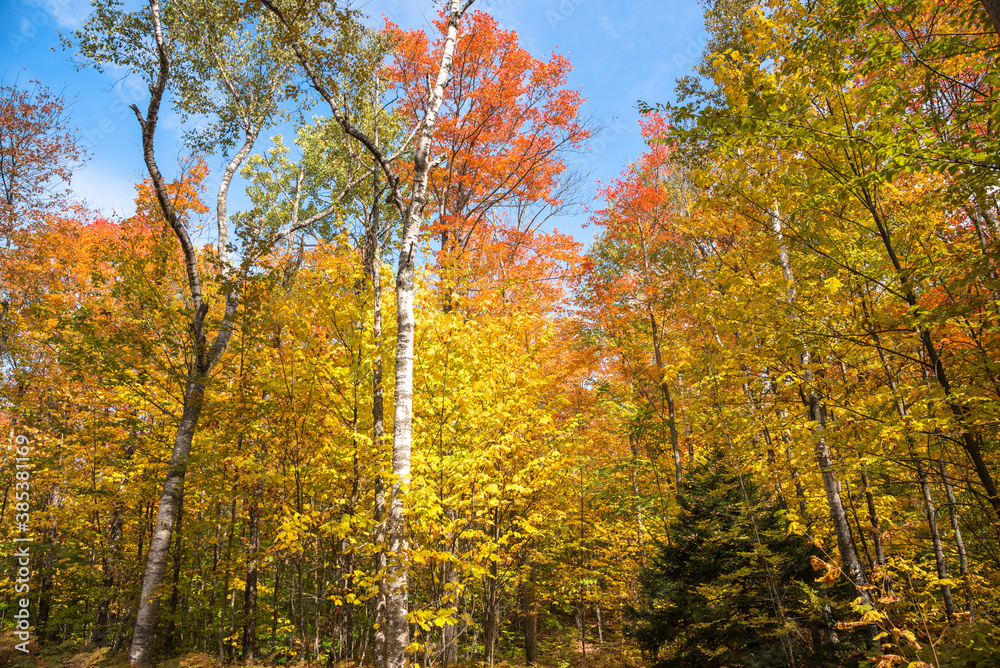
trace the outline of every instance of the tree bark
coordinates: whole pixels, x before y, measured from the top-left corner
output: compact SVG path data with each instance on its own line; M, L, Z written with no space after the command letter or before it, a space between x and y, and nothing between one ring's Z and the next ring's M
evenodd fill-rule
M458 655L457 648L458 629L456 624L446 623L441 627L441 659L442 667L445 668L457 662ZM455 603L459 585L458 573L452 562L447 561L443 564L442 583L443 594L442 604L450 605ZM448 547L450 552L454 553L454 541Z
M537 565L534 559L534 547L532 538L532 546L529 550L529 565L530 577L522 584L521 597L522 618L525 646L525 662L527 666L537 665L537 601L536 596L537 574Z
M857 509L851 489L850 483L846 481L846 489L848 502L851 507L851 512L854 519L854 525L858 533L858 537L861 541L862 549L866 557L865 561L870 567L874 565L865 535L865 532L858 515Z
M184 410L176 433L174 446L162 492L156 519L149 545L138 610L129 655L130 666L144 666L151 663L154 631L158 620L161 597L160 590L165 573L172 533L177 516L193 438L202 407L205 383L189 380L185 394Z
M491 561L489 568L489 574L486 578L486 590L484 636L484 659L486 664L492 667L495 662L495 656L499 627L499 570L497 561Z
M988 13L994 28L994 30L1000 37L1000 0L982 0L982 3Z
M660 340L658 323L650 308L649 315L652 330L654 357L657 368L660 393L667 410L667 421L674 463L675 481L675 494L680 495L682 483L682 458L679 443L679 433L677 427L675 405L666 380Z
M374 353L372 381L373 387L372 411L373 425L373 448L381 462L381 453L385 443L383 374L382 359L382 335L381 230L379 202L383 192L379 183L379 171L373 173L373 206L367 233L368 237L366 247L367 272L372 283L373 297L373 333ZM373 517L375 522L374 543L376 547L374 568L378 582L374 616L376 626L373 641L373 656L375 668L386 668L386 598L387 586L385 575L387 564L387 523L385 489L385 470L381 465L375 479ZM376 126L376 143L378 138Z
M866 503L869 513L869 519L874 535L874 545L877 565L881 566L885 566L885 558L882 544L880 524L869 482L867 471L863 469L862 474L862 481L864 488Z
M655 362L657 367L659 387L662 399L667 409L667 419L675 470L675 494L680 496L682 488L682 459L679 444L679 435L677 427L675 406L666 379L661 347L660 331L651 305L647 303L647 311L651 323ZM645 234L640 232L640 237L642 249L643 275L643 282L646 287L650 282Z
M41 640L52 640L56 637L49 619L51 610L53 581L56 560L55 545L58 539L58 527L54 518L51 524L46 528L41 574L41 584L39 595L36 622ZM61 491L58 484L51 493L50 505L58 508L62 505Z
M235 526L236 504L236 499L234 498L231 503L230 522L229 524L227 549L223 582L223 593L221 603L218 642L218 659L220 668L225 664L225 632L227 616L227 603L229 602L230 590L230 581L232 558L232 550Z
M184 380L183 407L159 504L155 526L152 532L129 655L130 666L145 666L151 662L155 629L159 616L160 597L172 533L177 516L193 439L204 401L204 393L211 371L228 345L239 300L239 292L232 288L225 298L225 309L215 340L208 346L205 331L205 319L210 307L204 299L197 249L176 211L165 180L157 165L154 147L160 106L171 74L169 50L161 22L159 0L149 0L152 35L155 47L157 72L151 73L150 98L145 118L135 104L131 108L141 128L143 156L160 210L181 247L190 297L191 360ZM217 217L218 238L225 240L227 223L224 206L229 184L224 182L219 192L219 201L224 204ZM219 258L227 258L227 249L223 246L218 248Z
M277 640L277 631L279 611L279 600L280 578L281 572L280 567L280 563L277 559L275 562L275 570L273 583L272 614L272 623L270 637L270 648L272 660L276 652Z
M415 267L431 168L431 140L451 72L460 21L474 0L449 0L446 13L447 21L441 59L434 84L430 89L423 117L416 130L417 142L413 152L413 166L410 199L407 204L399 176L391 164L392 156L385 155L375 140L353 124L339 100L323 82L298 41L293 39L291 47L315 89L328 104L335 120L345 133L362 144L386 176L393 203L400 212L402 225L396 282L397 336L394 401L393 466L388 518L388 541L392 558L387 565L386 655L388 668L402 668L406 663L405 649L409 645L408 608L408 541L406 536L404 498L409 484L412 436L414 334L415 330L414 303L416 290ZM270 0L261 1L293 35L296 31L289 18Z
M171 588L170 611L170 619L168 625L165 654L172 657L176 651L175 642L176 624L179 602L179 585L181 569L183 531L182 527L183 517L183 496L179 504L177 519L176 534L173 562L173 579Z
M629 434L629 443L633 458L631 469L631 479L633 491L635 498L636 526L636 533L637 545L639 552L639 563L640 567L644 567L645 563L645 552L644 537L645 531L643 513L643 508L637 474L639 451L639 446L634 436Z
M919 482L932 542L939 580L948 578L948 572L941 539L937 521L937 510L934 504L925 468L921 460L917 458L916 463ZM950 586L946 584L939 584L945 604L946 613L949 620L954 619L954 604Z
M873 605L866 587L867 583L865 573L852 538L849 521L840 494L840 486L832 467L829 449L824 434L826 426L826 408L820 404L818 393L810 392L808 396L809 419L817 424L815 430L817 439L815 453L821 472L829 510L835 533L843 567L851 582L857 587L859 595L863 603ZM804 364L808 365L808 356Z
M871 606L872 602L865 587L867 583L864 571L851 535L850 525L840 494L840 485L833 470L829 448L825 436L827 417L826 407L822 404L820 394L811 387L814 378L811 368L811 352L806 345L800 360L804 380L807 385L803 395L808 413L808 419L815 425L814 432L816 440L815 454L821 473L830 516L833 523L842 565L851 581L858 589L862 602ZM779 261L786 284L786 299L790 305L796 297L796 285L789 255L782 234L782 221L776 207L770 213L771 228L778 247Z
M595 600L595 615L597 624L598 636L598 644L603 644L603 623L599 600Z
M967 610L973 618L975 614L974 603L969 582L969 568L966 547L961 532L956 500L954 492L943 455L939 459L939 466L948 502L950 519L960 560L960 575L963 580L963 585L967 602Z
M242 643L244 664L250 664L255 660L257 643L257 606L258 584L258 555L260 543L260 516L258 499L262 491L260 484L257 484L248 504L247 568L247 573L244 591L244 599L243 614L244 618Z
M407 207L402 207L403 227L396 282L397 340L394 403L393 464L393 484L391 489L388 527L390 552L393 556L388 568L387 617L387 656L389 668L401 668L406 665L405 650L409 643L408 612L408 568L406 562L408 550L403 502L410 480L410 469L412 434L414 338L415 329L414 304L416 291L415 262L424 209L427 198L432 132L444 98L444 90L449 79L458 33L458 26L466 7L458 0L451 0L447 32L437 78L421 127L420 137L414 159L414 171L411 201Z
M105 645L107 641L110 606L114 593L118 562L118 548L123 535L123 520L120 503L115 501L112 508L108 534L108 548L102 559L102 566L103 576L102 580L103 590L94 629L91 636L91 641L94 646L101 647Z

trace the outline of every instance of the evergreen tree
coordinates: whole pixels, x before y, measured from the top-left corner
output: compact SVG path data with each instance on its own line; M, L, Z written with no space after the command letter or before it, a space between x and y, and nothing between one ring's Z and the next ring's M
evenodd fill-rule
M848 643L831 644L834 634L823 635L825 601L810 561L820 550L799 536L787 535L780 506L766 499L752 477L734 470L718 452L692 470L678 499L680 508L668 531L670 543L659 543L655 558L640 575L644 599L635 636L646 652L656 659L656 668L676 666L748 666L845 665L843 654L853 649ZM843 604L852 600L846 587L829 590Z

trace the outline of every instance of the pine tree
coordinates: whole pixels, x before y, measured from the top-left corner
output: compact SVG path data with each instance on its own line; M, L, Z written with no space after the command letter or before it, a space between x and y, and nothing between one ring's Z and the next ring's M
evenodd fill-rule
M640 620L634 637L656 661L656 668L676 666L750 666L845 665L837 655L852 650L847 642L836 648L820 643L813 647L802 640L810 635L805 630L823 624L823 603L810 561L820 550L799 536L787 535L780 505L766 499L750 474L739 472L727 463L723 454L717 452L693 469L678 498L679 510L668 531L670 542L658 544L655 558L640 575L644 607L634 612ZM834 590L843 603L849 600L849 592Z

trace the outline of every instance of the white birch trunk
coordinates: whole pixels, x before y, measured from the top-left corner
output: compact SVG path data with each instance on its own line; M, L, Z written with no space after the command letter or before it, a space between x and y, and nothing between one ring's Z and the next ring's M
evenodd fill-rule
M438 73L421 127L415 155L411 202L403 211L403 226L396 282L397 337L394 406L393 459L393 482L391 490L388 525L390 550L393 556L388 568L387 615L387 664L389 668L401 668L406 665L405 650L409 643L408 610L408 542L405 532L404 497L409 484L412 438L414 339L415 329L414 306L416 292L415 263L431 166L430 161L431 141L438 114L443 103L445 88L450 76L457 39L459 22L468 6L456 0L449 1L449 20Z

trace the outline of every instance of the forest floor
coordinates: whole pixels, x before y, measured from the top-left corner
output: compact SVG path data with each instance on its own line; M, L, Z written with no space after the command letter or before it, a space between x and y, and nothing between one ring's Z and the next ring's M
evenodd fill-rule
M578 639L558 633L558 635L539 635L539 668L639 668L644 665L637 650L630 645L617 642L587 643L585 657ZM0 637L0 668L123 668L128 666L127 654L109 655L106 648L80 650L68 644L40 646L34 642L29 643L29 653L26 655L15 649L16 638L9 632ZM157 668L219 668L218 658L202 653L196 653L174 658L157 664ZM286 661L274 663L254 662L256 668L269 668L280 666L287 668L326 668L327 664L324 660L315 662L300 662ZM518 668L524 665L523 652L510 656L502 656L493 668ZM454 668L485 668L489 665L480 661L460 664ZM364 668L363 664L339 662L336 668ZM226 666L242 666L235 663Z

